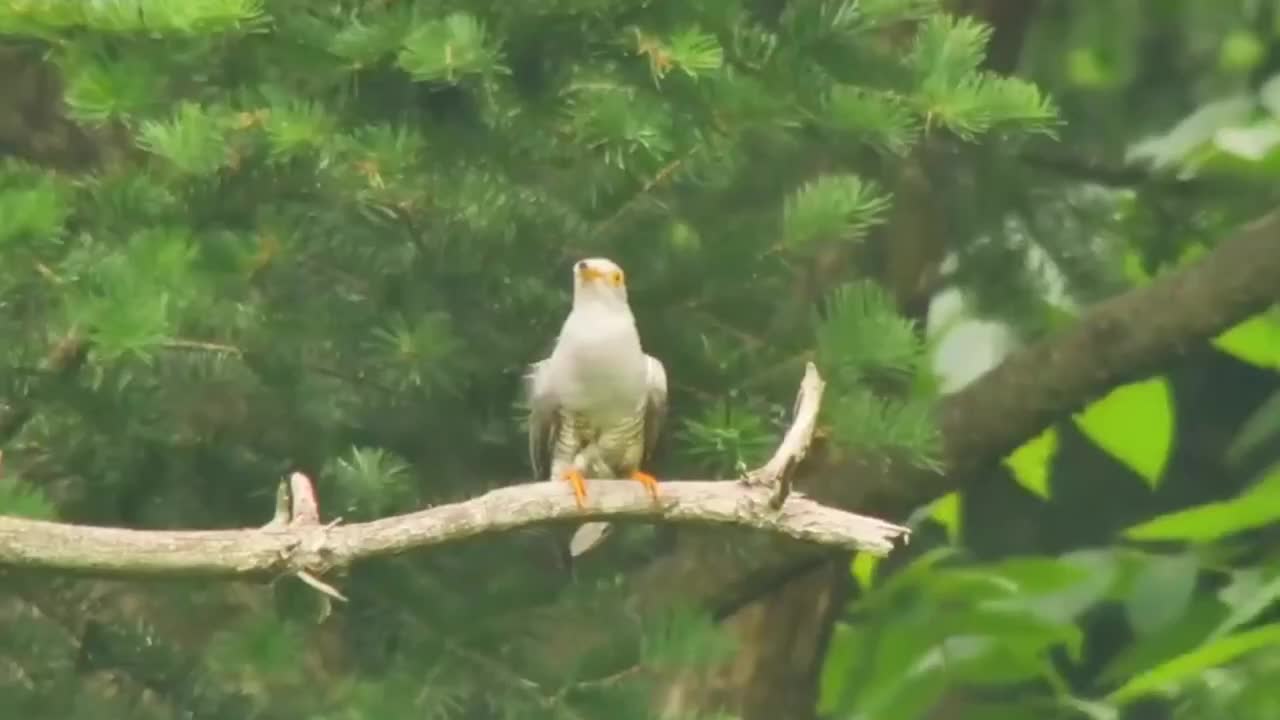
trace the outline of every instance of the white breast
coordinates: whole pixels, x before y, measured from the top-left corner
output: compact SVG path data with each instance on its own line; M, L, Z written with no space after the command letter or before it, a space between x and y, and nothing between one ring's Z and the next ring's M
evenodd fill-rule
M633 318L628 311L574 310L567 319L551 360L559 376L560 400L565 409L582 414L603 425L631 415L643 401L646 393L646 363Z

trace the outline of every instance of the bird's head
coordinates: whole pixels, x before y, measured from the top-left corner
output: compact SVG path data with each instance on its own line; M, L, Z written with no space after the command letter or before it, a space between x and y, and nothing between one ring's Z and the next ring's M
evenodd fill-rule
M627 306L627 294L624 271L614 262L605 258L587 258L578 261L573 265L574 283L574 302L575 306L585 303L599 303L614 306Z

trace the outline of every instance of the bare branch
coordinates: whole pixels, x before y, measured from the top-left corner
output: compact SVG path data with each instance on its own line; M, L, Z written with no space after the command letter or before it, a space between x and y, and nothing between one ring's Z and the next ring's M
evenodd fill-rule
M348 598L331 585L317 578L309 572L304 570L297 573L297 577L309 586L315 589L325 595L343 602L348 602Z
M742 481L748 485L760 485L772 488L773 492L770 501L771 508L780 508L790 492L791 478L794 469L805 456L812 440L825 386L813 362L807 362L795 404L793 422L775 453L765 465L748 473Z
M813 364L808 365L798 398L796 418L773 459L742 482L710 481L665 482L657 502L631 480L595 480L587 507L579 508L569 487L561 482L532 483L496 489L477 498L393 517L353 525L322 524L312 480L296 472L289 477L287 499L283 484L275 499L274 518L263 527L235 530L149 531L89 526L0 517L0 564L105 575L174 576L278 576L291 573L325 594L343 600L341 593L317 577L361 559L389 555L546 522L638 518L679 523L703 523L737 525L776 533L795 539L842 549L885 554L910 531L898 525L828 507L786 491L787 475L809 446L824 386Z
M311 526L319 523L319 504L315 494L314 488L309 478L301 473L295 472L290 475L289 485L292 502L290 525Z
M729 524L769 531L801 540L840 548L884 554L892 549L894 540L908 533L905 527L826 507L794 494L779 511L769 507L770 493L723 481L682 481L665 483L658 503L631 480L596 480L587 509L579 509L568 486L557 482L533 483L497 489L470 500L370 522L333 527L302 522L251 529L191 531L149 531L65 524L0 516L0 564L109 575L245 576L308 572L319 574L364 558L385 556L551 521L620 518L647 518L672 522Z

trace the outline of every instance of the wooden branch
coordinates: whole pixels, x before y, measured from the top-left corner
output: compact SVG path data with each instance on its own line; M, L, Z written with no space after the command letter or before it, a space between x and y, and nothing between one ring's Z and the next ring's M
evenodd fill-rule
M578 509L568 486L557 482L524 484L494 490L474 499L365 523L328 527L318 523L292 522L284 527L272 525L254 529L191 531L133 530L0 517L0 565L103 574L225 576L271 574L306 571L322 573L364 558L389 555L556 520L587 520L628 517L681 522L730 524L770 531L801 540L848 549L884 554L892 549L894 540L908 533L904 527L826 507L794 494L780 510L770 508L771 492L754 492L738 483L719 481L683 481L664 483L657 505L633 480L593 480L587 509Z
M991 475L983 471L1054 421L1112 388L1174 361L1179 355L1280 300L1280 210L1275 210L1237 229L1191 265L1161 275L1148 284L1091 306L1072 326L1015 353L962 390L945 398L939 407L946 473L935 473L858 458L846 458L839 468L817 469L809 480L809 492L828 505L895 517L944 494ZM815 553L776 542L750 556L726 555L720 543L693 540L646 567L637 583L639 607L658 607L673 601L699 602L725 614L771 588L795 566L812 562Z
M943 403L942 424L951 484L1008 453L1059 417L1077 409L1110 388L1149 373L1197 345L1280 300L1280 210L1275 210L1239 229L1190 266L1159 276L1147 285L1096 304L1068 328L1018 352ZM941 489L925 486L919 489L932 496Z
M231 530L179 531L141 530L75 525L0 516L0 565L103 575L152 576L272 576L292 573L327 595L342 599L341 593L317 577L361 559L392 555L473 537L553 521L641 518L678 523L703 523L735 525L773 532L798 540L849 550L886 554L909 532L905 527L831 508L781 489L790 470L806 450L816 419L824 384L811 364L800 389L796 420L773 459L744 482L720 481L678 481L664 483L656 504L643 488L629 480L592 480L586 508L578 508L569 485L552 481L499 488L473 499L398 516L353 525L321 524L314 486L304 474L294 473L275 498L274 517L263 527Z
M748 473L743 479L743 483L752 486L763 486L772 488L770 504L775 509L781 507L790 492L791 478L795 468L806 455L814 433L825 386L813 362L807 362L804 374L793 410L793 422L775 453L765 465Z

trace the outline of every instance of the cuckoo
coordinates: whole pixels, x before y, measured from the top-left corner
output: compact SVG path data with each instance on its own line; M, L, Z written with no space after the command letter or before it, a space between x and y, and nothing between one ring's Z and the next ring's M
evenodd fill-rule
M602 257L579 260L573 267L573 303L550 356L531 365L525 381L529 408L529 441L532 466L537 480L560 479L569 482L579 507L585 505L587 478L629 478L639 481L657 499L657 480L641 469L651 459L666 414L667 384L664 364L644 352L628 301L624 271L614 262ZM595 522L581 525L570 544L571 555L582 555L600 542L608 532L609 523Z

